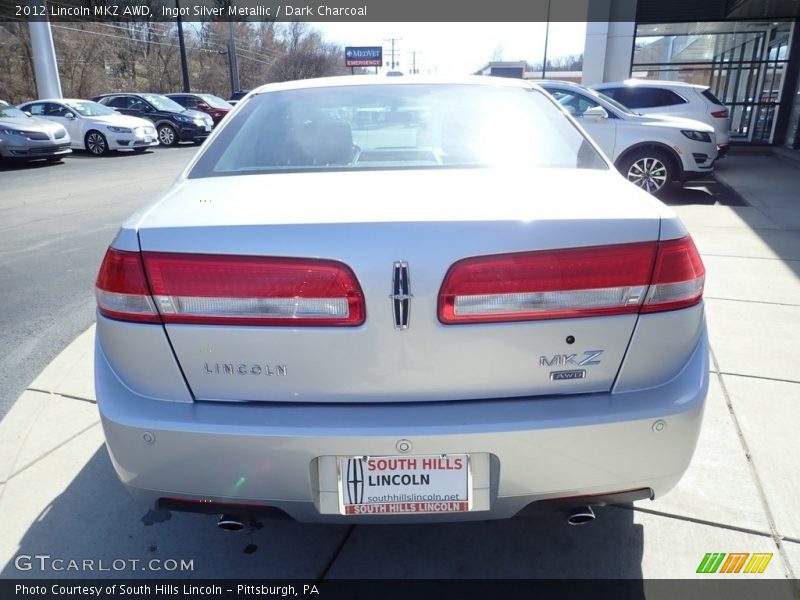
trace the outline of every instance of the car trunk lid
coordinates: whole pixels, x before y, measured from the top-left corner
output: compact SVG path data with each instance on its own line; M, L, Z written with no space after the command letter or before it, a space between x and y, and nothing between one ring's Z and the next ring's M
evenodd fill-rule
M445 169L412 171L294 173L181 180L137 225L142 252L148 254L239 256L322 260L344 265L353 272L364 298L365 320L355 326L317 326L168 323L164 326L188 383L197 400L232 401L339 402L428 401L601 392L611 389L637 320L637 313L523 321L453 324L441 322L440 290L451 266L471 257L579 249L590 256L593 248L656 241L659 236L661 205L611 172L540 169L531 173ZM406 303L406 327L398 327L398 294ZM407 280L398 287L399 265Z

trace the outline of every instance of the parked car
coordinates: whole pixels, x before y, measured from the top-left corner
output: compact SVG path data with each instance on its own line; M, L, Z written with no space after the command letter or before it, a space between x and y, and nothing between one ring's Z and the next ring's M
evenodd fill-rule
M229 104L234 105L242 99L248 94L250 90L239 90L241 91L234 92L231 96L227 101Z
M114 93L97 96L93 100L114 109L118 112L126 115L144 118L152 122L155 126L159 142L166 146L173 146L183 141L202 142L210 133L213 127L213 121L210 116L202 112L186 109L167 97L159 94L147 93Z
M185 108L201 111L210 115L216 125L226 116L233 106L226 101L214 95L210 94L173 93L165 95Z
M544 81L539 84L552 95L576 119L614 163L620 172L630 181L650 193L660 193L672 182L678 182L705 177L712 173L717 154L715 135L712 127L698 121L673 117L642 116L635 114L620 104L596 91L574 83L557 81Z
M102 262L96 284L98 307L95 379L98 407L111 460L122 482L145 503L166 509L220 513L222 527L240 528L245 514L285 514L301 521L372 523L504 519L538 504L567 508L574 525L593 518L592 505L660 497L675 485L689 465L699 433L710 373L703 301L704 267L688 232L674 212L622 178L595 145L549 95L521 80L481 77L450 79L362 76L276 83L260 87L198 153L168 192L121 227ZM359 110L388 106L417 117L358 130L352 122Z
M709 86L670 81L631 79L630 80L598 84L591 87L617 101L638 114L651 115L662 115L682 117L704 122L715 129L719 156L723 156L729 151L730 137L730 114L728 109L711 91Z
M50 99L27 102L18 107L33 116L41 117L61 124L70 134L72 148L86 150L94 155L99 156L115 150L130 150L137 153L145 151L150 146L158 145L157 133L151 122L145 119L123 115L108 107L93 101L74 99Z
M26 160L45 159L51 162L58 162L67 154L71 153L69 133L62 126L47 120L33 117L18 109L4 103L0 107L0 158Z

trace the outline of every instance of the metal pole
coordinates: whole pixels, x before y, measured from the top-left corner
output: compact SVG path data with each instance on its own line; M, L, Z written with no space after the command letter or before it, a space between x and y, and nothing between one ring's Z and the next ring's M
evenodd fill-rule
M228 51L230 75L232 95L240 90L239 74L236 55L235 32L235 25L234 21L229 21L229 34Z
M38 98L62 98L62 93L51 29L49 21L30 21L29 26L36 84Z
M178 33L180 54L183 80L183 92L187 93L190 92L189 76L183 30L180 12L179 0L175 0L175 4L177 13L176 17Z
M544 48L544 52L542 68L542 79L545 79L547 56L547 51L549 32L551 2L552 0L548 0L547 6L546 21L546 27Z

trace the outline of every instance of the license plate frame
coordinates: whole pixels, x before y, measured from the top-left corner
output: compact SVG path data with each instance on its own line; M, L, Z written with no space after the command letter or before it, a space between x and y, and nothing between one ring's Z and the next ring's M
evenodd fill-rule
M336 456L339 514L348 516L363 515L391 515L464 513L472 511L474 498L472 463L470 453L455 453L432 455L382 455L378 456L356 455ZM395 461L394 465L404 467L379 469L381 475L392 477L406 475L397 483L382 483L376 487L374 479L370 481L370 467L392 466L391 461ZM375 497L377 487L388 488L380 491L386 496L394 496L394 500L367 501L368 497ZM419 494L411 490L403 491L409 486L418 486ZM427 481L422 477L423 473L430 476ZM413 469L409 461L417 461ZM431 484L431 479L435 474L436 482Z

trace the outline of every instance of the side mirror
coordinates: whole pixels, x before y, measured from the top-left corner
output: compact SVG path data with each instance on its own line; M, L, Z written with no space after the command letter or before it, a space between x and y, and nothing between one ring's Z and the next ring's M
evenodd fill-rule
M204 111L207 110L211 109L210 108L208 104L204 102L198 102L197 104L197 108Z
M583 112L583 117L587 118L602 119L607 119L608 115L607 111L601 106L594 106Z
M74 120L76 117L73 112L69 112L65 114L65 118L69 120Z
M26 110L26 111L23 112L29 117L33 116L32 115L31 112Z

